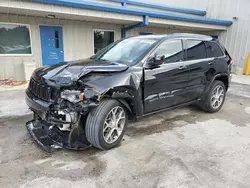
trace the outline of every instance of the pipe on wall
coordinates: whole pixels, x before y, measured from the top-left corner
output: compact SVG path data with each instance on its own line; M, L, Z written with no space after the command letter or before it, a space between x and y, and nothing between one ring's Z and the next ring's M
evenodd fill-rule
M31 0L34 2L53 4L71 7L83 8L93 10L108 12L112 12L117 13L131 15L143 16L146 15L150 17L157 18L173 20L180 21L193 22L207 24L212 24L217 25L228 26L232 25L233 22L228 20L221 20L213 19L202 17L192 16L186 15L182 15L171 13L154 11L135 8L131 8L127 6L119 6L111 5L103 3L99 3L87 1L79 0Z
M143 7L159 9L164 10L178 12L182 13L191 14L197 15L204 16L206 15L206 11L193 9L188 8L176 7L163 4L158 4L145 2L141 1L129 0L110 0L112 1L120 3L121 3L123 7L123 4L128 4Z
M121 33L121 37L122 39L126 38L126 32L133 29L143 27L145 27L149 25L149 16L143 16L143 21L137 24L122 28Z

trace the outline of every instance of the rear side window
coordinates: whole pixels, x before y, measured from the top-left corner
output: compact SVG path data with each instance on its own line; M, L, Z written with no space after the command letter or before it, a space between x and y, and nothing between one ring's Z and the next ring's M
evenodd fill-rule
M183 59L183 54L182 41L180 40L171 40L169 41L165 41L161 44L160 45L156 51L156 54L162 56L164 56L164 63L169 63L182 61Z
M219 45L215 42L205 42L206 49L207 51L207 55L209 58L212 57L220 57L224 55L224 54L221 49Z
M195 40L186 40L187 52L187 60L190 60L203 59L207 57L206 51L205 49L205 45L203 41Z

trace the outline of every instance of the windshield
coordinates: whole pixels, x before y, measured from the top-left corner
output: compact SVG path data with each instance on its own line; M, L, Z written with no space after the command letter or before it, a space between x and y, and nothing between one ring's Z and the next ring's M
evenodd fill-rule
M105 47L100 50L89 59L95 59L95 60L99 58L101 55L102 57L102 53L103 54L115 45L121 40L119 40L117 41L112 43Z
M157 43L158 39L133 38L129 38L124 40L116 42L111 45L110 45L103 50L100 50L103 52L97 52L99 53L93 56L92 55L92 59L96 59L103 60L112 61L128 65L131 65L135 63L145 56L152 48L156 43Z

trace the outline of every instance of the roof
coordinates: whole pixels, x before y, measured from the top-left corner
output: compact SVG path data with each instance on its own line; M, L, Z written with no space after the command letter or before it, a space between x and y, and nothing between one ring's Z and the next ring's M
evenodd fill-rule
M174 34L162 35L149 35L137 36L133 38L137 38L154 39L162 39L167 38L165 39L178 38L189 38L203 40L209 41L212 40L212 37L207 35L196 34L184 33L172 33Z
M134 38L149 39L162 39L168 36L169 35L142 35L138 36L131 37L129 38Z

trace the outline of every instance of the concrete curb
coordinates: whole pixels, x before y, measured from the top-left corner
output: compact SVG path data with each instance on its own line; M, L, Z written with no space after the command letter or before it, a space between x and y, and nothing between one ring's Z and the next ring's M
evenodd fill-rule
M250 85L250 76L244 75L233 75L232 80L232 82L237 83L248 85Z
M7 91L13 91L20 90L24 90L28 87L28 83L23 85L17 86L0 86L0 92Z

